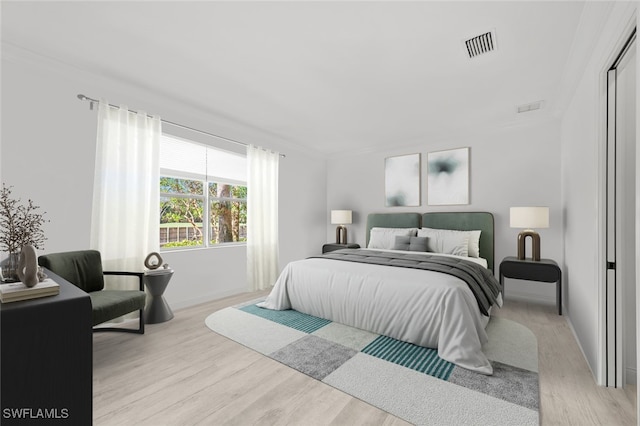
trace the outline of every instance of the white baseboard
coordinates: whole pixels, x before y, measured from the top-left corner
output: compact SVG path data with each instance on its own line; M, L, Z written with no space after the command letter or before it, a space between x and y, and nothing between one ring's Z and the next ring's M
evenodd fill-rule
M565 317L565 318L570 329L576 342L588 367L596 384L603 386L603 384L598 382L597 374L594 371L588 361L588 359L581 344L574 327L569 317ZM563 311L564 313L564 306Z
M220 299L231 296L237 295L243 293L244 291L235 290L231 289L231 290L224 291L205 294L196 298L181 300L183 301L172 301L170 304L172 310L176 310L193 306L207 302Z
M586 363L590 371L595 382L600 386L605 386L605 384L598 381L597 374L592 368L588 361L582 346L572 323L569 317L566 317L566 320L569 327ZM637 370L631 367L627 367L625 370L625 384L636 385L637 383ZM564 312L564 306L563 309Z

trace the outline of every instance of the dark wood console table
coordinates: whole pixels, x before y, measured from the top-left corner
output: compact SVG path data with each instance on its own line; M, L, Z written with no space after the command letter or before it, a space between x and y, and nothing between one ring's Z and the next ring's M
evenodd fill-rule
M92 425L92 308L88 294L47 269L46 274L60 285L59 295L23 301L0 304L0 424L5 425L57 424L74 425Z

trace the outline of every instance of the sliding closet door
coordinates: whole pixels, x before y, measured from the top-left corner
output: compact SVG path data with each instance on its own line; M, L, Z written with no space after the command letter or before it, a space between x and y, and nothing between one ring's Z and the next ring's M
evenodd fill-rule
M606 251L607 271L606 293L607 345L607 386L622 387L626 382L627 376L635 382L636 348L635 294L636 290L636 156L636 57L634 33L609 71L607 77L607 243Z
M615 133L616 75L616 69L608 70L607 81L607 179L606 204L606 260L607 264L606 281L606 367L607 371L606 378L606 385L615 387L617 382L617 360L619 340L617 334L617 307L619 303L616 281L616 238L617 234L616 205L616 182L617 178Z
M622 312L618 319L622 322L622 331L618 333L622 340L622 385L630 381L635 384L636 368L636 285L637 281L636 272L636 175L637 171L636 152L636 43L632 43L617 67L616 85L618 93L616 97L616 141L618 160L618 169L619 181L617 185L619 210L618 215L619 231L617 272L618 278L622 284L621 293L621 304Z

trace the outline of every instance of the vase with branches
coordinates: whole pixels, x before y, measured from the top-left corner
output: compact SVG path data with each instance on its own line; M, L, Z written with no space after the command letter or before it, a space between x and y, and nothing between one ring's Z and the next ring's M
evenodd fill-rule
M26 245L30 245L37 249L42 249L46 239L43 228L44 224L49 221L44 218L45 212L39 213L40 207L36 205L29 199L26 204L22 204L20 199L17 199L12 196L12 187L3 183L0 193L0 242L0 250L9 253L7 276L3 278L11 280L16 279L16 271L18 258L21 248Z

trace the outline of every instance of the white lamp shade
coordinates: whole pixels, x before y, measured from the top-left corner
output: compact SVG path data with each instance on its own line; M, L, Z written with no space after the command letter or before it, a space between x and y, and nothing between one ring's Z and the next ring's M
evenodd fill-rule
M510 207L510 227L515 228L523 228L527 229L540 228L549 228L549 207Z
M340 225L351 224L352 222L352 210L331 210L331 224L336 224Z

